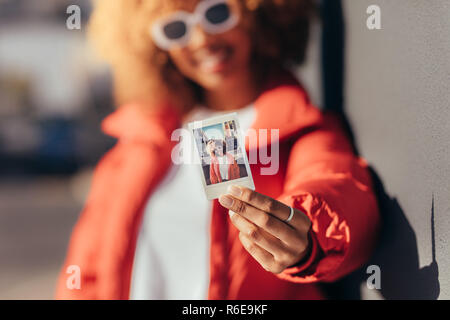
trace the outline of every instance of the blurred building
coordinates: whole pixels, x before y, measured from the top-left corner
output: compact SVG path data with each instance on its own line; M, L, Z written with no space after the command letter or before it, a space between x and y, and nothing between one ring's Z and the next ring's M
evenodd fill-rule
M85 35L86 23L91 9L88 1L76 1L81 9L82 30L68 30L66 26L67 7L73 3L67 1L35 1L1 0L0 5L0 157L2 164L0 173L71 173L84 166L94 164L99 157L111 145L111 141L102 135L99 130L99 121L112 110L111 91L108 70L94 61L93 55L86 43Z
M57 276L62 265L72 228L80 212L89 186L92 167L115 141L101 133L100 126L101 120L113 110L110 75L107 68L96 61L86 42L85 32L87 20L91 10L89 1L41 0L0 0L0 299L52 299ZM67 7L73 3L81 7L81 30L68 30L66 26Z

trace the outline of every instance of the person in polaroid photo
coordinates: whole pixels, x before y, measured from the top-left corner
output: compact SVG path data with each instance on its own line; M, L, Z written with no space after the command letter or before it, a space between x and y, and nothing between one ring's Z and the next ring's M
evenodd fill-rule
M118 139L117 143L100 161L94 173L89 197L73 232L58 282L56 298L68 299L326 299L318 283L336 281L364 264L372 253L379 224L379 213L366 160L354 155L352 145L338 117L322 112L312 105L305 90L286 66L296 67L304 61L310 19L314 11L314 0L97 0L95 4L89 27L90 38L112 67L115 97L119 108L102 123L104 132ZM174 139L174 134L191 122L203 121L229 113L236 113L236 120L247 137L240 149L233 122L225 120L220 131L199 137L201 152L212 158L213 168L184 160L190 152L177 152L180 143L193 144L189 139ZM203 189L201 169L218 186L228 185L218 199L208 200ZM71 265L80 267L80 286L76 290L69 286ZM254 188L235 184L238 172L235 161L239 168L239 175L251 174ZM248 154L249 173L243 166L238 154ZM236 158L225 166L218 158L227 159L229 154ZM181 161L174 161L174 154L180 155Z
M223 194L227 192L227 188L231 186L240 186L255 189L247 156L240 133L238 129L239 117L236 112L231 114L227 114L189 123L188 126L198 153L199 164L201 164L202 182L208 200L213 200L218 198Z
M207 142L207 150L211 160L209 168L209 184L215 184L232 180L238 179L241 177L239 167L233 155L227 152L227 143L223 140L219 140L219 147L214 139Z

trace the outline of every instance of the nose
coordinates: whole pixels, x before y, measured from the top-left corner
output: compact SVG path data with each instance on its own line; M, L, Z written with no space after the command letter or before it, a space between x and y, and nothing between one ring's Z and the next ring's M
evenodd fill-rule
M198 25L197 25L193 28L190 39L189 44L188 44L190 48L195 49L203 47L209 44L210 44L212 37L210 34L206 33L202 27Z

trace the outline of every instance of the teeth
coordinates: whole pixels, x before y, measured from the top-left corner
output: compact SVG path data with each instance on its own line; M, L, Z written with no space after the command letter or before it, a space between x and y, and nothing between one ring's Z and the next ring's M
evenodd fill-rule
M200 60L200 67L205 70L210 70L215 68L216 66L220 64L226 59L226 55L225 51L222 51L217 53L204 55Z

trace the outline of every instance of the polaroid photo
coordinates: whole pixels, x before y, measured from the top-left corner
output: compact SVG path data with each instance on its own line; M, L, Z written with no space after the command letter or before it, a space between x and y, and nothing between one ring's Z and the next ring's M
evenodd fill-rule
M195 145L197 161L201 170L201 176L205 192L208 200L218 199L221 194L227 193L228 186L233 185L240 185L254 190L255 188L245 148L244 136L240 129L236 113L230 113L225 115L189 123L188 127L193 139L192 140Z

